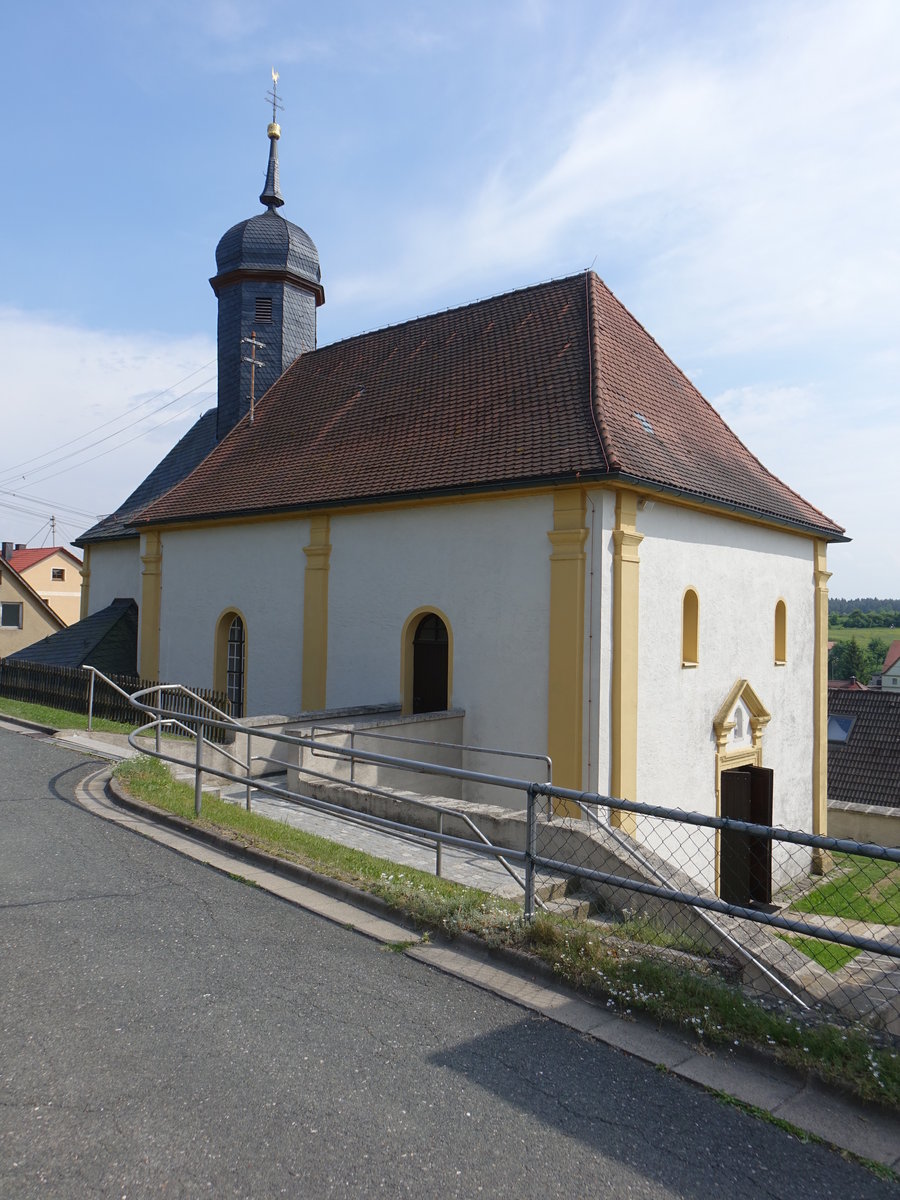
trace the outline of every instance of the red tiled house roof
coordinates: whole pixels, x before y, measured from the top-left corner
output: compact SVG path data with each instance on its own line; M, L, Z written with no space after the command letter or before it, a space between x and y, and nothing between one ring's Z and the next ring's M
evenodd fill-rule
M882 668L882 674L887 673L900 659L900 640L894 640L890 645L886 654Z
M15 570L20 573L58 552L64 554L80 567L82 561L63 547L53 546L52 547L28 548L13 551L8 560Z
M840 541L843 530L765 469L596 275L588 273L531 287L326 346L297 359L257 405L253 423L246 416L189 476L141 513L136 525L310 509L391 499L575 481L617 479L684 496Z

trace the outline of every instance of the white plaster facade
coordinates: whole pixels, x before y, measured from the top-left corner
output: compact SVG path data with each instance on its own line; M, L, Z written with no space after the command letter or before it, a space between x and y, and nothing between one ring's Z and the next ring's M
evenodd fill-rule
M309 522L303 518L167 532L162 537L162 575L160 621L160 679L204 687L213 685L215 632L220 617L229 609L238 612L244 621L246 641L246 715L269 713L292 715L300 711L305 556L302 549L309 539Z
M141 602L141 577L140 538L134 538L96 543L90 546L90 574L88 596L88 615L103 609L119 598L132 598L139 606Z

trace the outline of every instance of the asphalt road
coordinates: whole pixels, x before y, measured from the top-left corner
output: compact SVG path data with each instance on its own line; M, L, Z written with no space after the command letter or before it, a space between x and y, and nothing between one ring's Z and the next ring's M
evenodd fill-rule
M859 1198L897 1196L897 1189L819 1145L803 1145L783 1132L608 1048L202 866L85 813L73 800L75 784L96 765L48 743L0 731L0 1197L305 1197L687 1197Z

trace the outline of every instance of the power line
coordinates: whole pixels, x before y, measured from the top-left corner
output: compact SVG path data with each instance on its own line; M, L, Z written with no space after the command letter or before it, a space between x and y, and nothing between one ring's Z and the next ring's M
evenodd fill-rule
M112 424L125 419L133 414L134 410L109 419L66 442L60 444L43 453L7 467L3 469L4 479L22 467L48 457L58 450L63 449L87 438ZM167 394L211 365L216 360L209 360L179 380L144 400L139 402L136 408L142 407ZM176 401L177 397L137 420L143 420L155 415Z
M39 477L30 481L32 485L38 484L74 468L92 461L104 455L94 456L61 471L48 474L39 474L50 469L67 460L85 453L97 446L120 436L136 425L146 420L181 400L211 382L214 376L209 376L187 391L175 397L152 413L148 414L120 430L115 431L87 445L70 451L60 456L54 460L23 474L21 478L35 474ZM119 444L123 446L177 419L197 405L191 405L189 408L162 421ZM11 482L15 475L9 474L0 479L0 484ZM119 447L113 446L111 451Z

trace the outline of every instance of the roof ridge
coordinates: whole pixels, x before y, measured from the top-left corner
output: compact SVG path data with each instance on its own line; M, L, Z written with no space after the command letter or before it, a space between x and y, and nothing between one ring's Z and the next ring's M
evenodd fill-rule
M589 401L593 420L608 471L620 471L622 464L612 448L612 441L608 425L603 416L601 403L602 397L602 378L603 358L599 334L602 322L602 317L596 294L597 286L601 281L595 272L589 268L585 273L586 317L588 329Z
M839 525L822 510L814 505L767 467L746 444L681 368L643 324L615 294L601 278L592 272L600 285L611 299L629 319L654 345L697 397L715 418L737 442L764 474L786 490L806 507L819 515L824 522L845 533L845 527Z
M554 284L572 283L580 279L585 272L578 272L574 274L556 277L549 277L539 282L514 288L459 305L454 305L402 321L390 323L370 329L360 331L334 342L327 343L299 357L303 358L339 347L349 345L362 338L370 337L393 330L405 329L418 323L480 307L492 303L504 300L509 297L543 289ZM285 370L286 375L293 363Z

